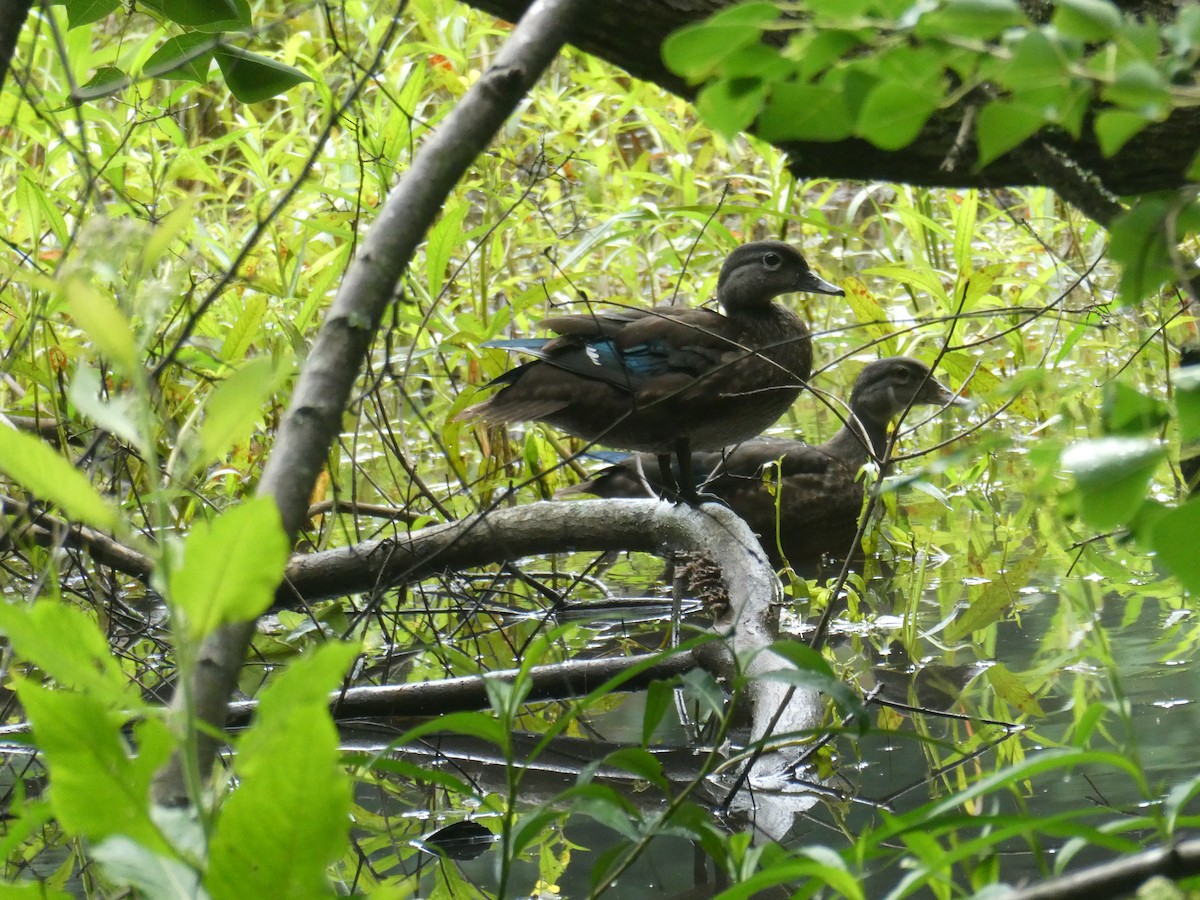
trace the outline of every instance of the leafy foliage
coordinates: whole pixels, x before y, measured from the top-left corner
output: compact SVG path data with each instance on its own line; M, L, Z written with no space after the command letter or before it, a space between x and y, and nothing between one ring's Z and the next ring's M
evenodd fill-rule
M573 555L436 578L264 616L238 687L263 701L231 767L193 820L148 805L152 774L173 750L195 748L196 723L166 718L158 701L194 667L197 640L221 623L252 620L270 603L288 550L270 503L251 498L297 369L361 235L419 142L494 55L507 27L440 0L407 7L392 32L391 6L339 18L297 10L271 53L315 81L259 72L280 100L237 93L242 56L210 38L250 15L244 4L152 7L157 21L70 5L20 37L25 91L0 98L11 139L0 170L14 189L5 258L5 414L39 436L0 429L11 586L0 624L11 648L9 721L28 720L50 778L16 779L1 851L12 881L69 840L88 844L44 879L48 895L85 876L98 896L131 886L149 896L266 896L388 891L461 896L612 893L655 877L647 858L695 853L733 897L781 884L800 894L958 893L1050 873L1083 852L1127 852L1196 827L1192 762L1166 770L1143 765L1173 689L1137 676L1193 675L1196 635L1185 587L1197 590L1190 504L1171 465L1200 439L1200 396L1194 376L1166 377L1193 324L1160 289L1176 277L1175 244L1194 257L1192 208L1177 198L1149 197L1108 235L1042 190L958 192L792 180L774 150L732 134L757 115L764 133L806 138L854 134L896 146L964 84L1000 86L980 107L977 129L1074 128L1078 103L1099 96L1110 108L1108 147L1179 102L1196 55L1190 13L1155 36L1103 3L1059 4L1048 27L991 0L897 10L840 2L807 4L817 23L780 55L759 40L778 18L774 4L748 4L674 40L669 52L712 81L699 106L726 138L697 122L688 106L573 53L554 69L456 191L403 284L318 487L299 549L332 548L547 495L575 479L578 444L542 428L472 429L453 417L512 362L482 341L536 333L536 320L565 304L699 302L712 296L722 256L744 239L785 236L850 293L845 304L804 300L823 368L813 386L843 399L860 363L885 353L918 355L979 405L904 434L865 541L878 555L849 580L791 578L784 623L810 622L835 603L835 641L821 657L788 642L785 680L821 683L841 700L799 774L824 788L814 830L763 835L739 809L717 816L739 759L684 748L690 768L669 752L684 727L709 749L738 736L723 685L699 670L630 701L610 682L573 701L530 702L532 665L663 646L661 616L635 599L662 590L658 560ZM324 698L342 682L405 685L516 668L487 682L490 709L438 715L416 726L338 737ZM114 535L148 559L155 575L132 573L45 523L48 512ZM485 865L443 857L445 823L468 820L497 836ZM839 404L800 402L776 431L826 437L839 425ZM74 107L71 87L108 72L151 79L107 78L94 101ZM211 59L224 54L232 97L206 80ZM1074 787L1087 777L1112 799L1084 805ZM564 779L559 748L592 754ZM1073 793L1055 807L1040 804L1070 777ZM450 764L450 737L468 748Z

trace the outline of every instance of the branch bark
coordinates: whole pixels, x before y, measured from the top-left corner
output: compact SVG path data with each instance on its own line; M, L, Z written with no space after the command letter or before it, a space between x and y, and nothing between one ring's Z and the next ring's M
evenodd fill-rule
M594 5L588 0L534 0L489 69L419 149L410 168L389 197L349 269L302 370L273 451L264 470L258 492L276 498L287 535L293 540L302 525L311 493L329 449L340 428L342 414L395 288L422 238L457 181L490 141L566 41L570 26ZM175 712L219 728L255 627L253 621L219 628L199 649L194 673L177 695ZM162 805L179 806L189 804L189 770L203 778L210 773L218 742L197 728L195 760L176 755L155 777L152 796Z

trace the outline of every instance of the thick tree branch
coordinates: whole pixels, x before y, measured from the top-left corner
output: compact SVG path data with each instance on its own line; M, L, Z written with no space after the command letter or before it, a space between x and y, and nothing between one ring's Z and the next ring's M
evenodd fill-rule
M341 425L341 417L384 312L407 265L451 190L479 153L483 151L526 92L555 57L567 37L569 25L594 5L588 0L534 0L491 66L419 149L410 168L388 198L347 273L301 373L259 486L260 493L276 498L288 538L294 538L302 524L315 481ZM176 709L219 728L254 630L253 622L219 628L200 648L193 678L177 695ZM156 801L170 805L187 805L187 761L177 756L155 777L154 794ZM195 769L205 778L211 769L217 743L206 735L198 733Z
M1036 184L1050 187L1090 216L1111 216L1111 197L1178 188L1187 182L1186 172L1200 139L1200 108L1177 109L1165 122L1152 124L1109 159L1103 156L1089 123L1078 141L1059 131L1026 142L1026 152L1010 152L977 171L970 163L976 157L975 137L961 126L974 101L969 99L934 114L915 142L898 151L882 150L857 137L835 142L789 142L778 145L791 156L790 170L799 178L825 178L864 181L896 181L925 186L994 188ZM672 31L700 20L737 0L606 0L571 33L571 44L684 98L693 99L697 90L666 69L659 50L663 41ZM510 21L528 5L528 0L463 0L469 5ZM1051 165L1043 158L1048 148L1067 165ZM951 156L962 159L960 164L944 168L943 163Z

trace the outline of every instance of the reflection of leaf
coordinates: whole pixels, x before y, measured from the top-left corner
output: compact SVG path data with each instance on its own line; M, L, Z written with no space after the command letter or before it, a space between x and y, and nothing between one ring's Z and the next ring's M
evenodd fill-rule
M955 641L975 631L986 627L1000 620L1009 608L1022 587L1026 586L1032 574L1036 571L1045 550L1044 546L1027 558L1010 566L1004 572L996 574L990 582L984 585L977 596L969 600L968 608L946 629L947 640Z
M1165 454L1165 449L1159 441L1147 438L1108 437L1078 442L1066 448L1060 459L1063 470L1074 475L1081 516L1091 527L1107 530L1126 524L1135 514L1145 499L1146 488L1152 473Z
M1009 670L1002 664L998 663L988 669L986 675L988 681L998 696L1012 707L1026 715L1037 716L1043 716L1044 712L1034 696L1022 682Z
M470 820L463 820L441 828L421 840L420 847L431 852L439 853L449 859L462 861L476 859L498 840L498 836L477 822Z

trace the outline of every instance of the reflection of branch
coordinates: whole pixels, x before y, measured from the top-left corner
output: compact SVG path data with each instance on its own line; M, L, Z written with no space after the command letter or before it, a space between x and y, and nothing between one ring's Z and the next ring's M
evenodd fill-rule
M1200 840L1193 839L1142 852L1103 864L1089 867L1070 874L1045 880L1035 886L1005 892L1006 900L1090 900L1095 897L1132 895L1148 878L1156 875L1176 879L1200 874Z
M318 475L340 428L345 407L395 289L422 238L459 179L488 144L562 46L573 22L596 5L586 0L534 0L491 65L423 143L403 177L387 199L348 270L303 367L260 482L258 494L273 497L278 505L289 541L300 531ZM177 693L176 712L218 726L224 721L226 708L255 629L253 622L221 627L198 648L195 669L186 688ZM178 754L156 775L153 792L157 802L175 807L190 803L184 761ZM207 778L216 752L217 740L191 725L197 742L194 769ZM382 45L371 70L375 70L388 48Z

